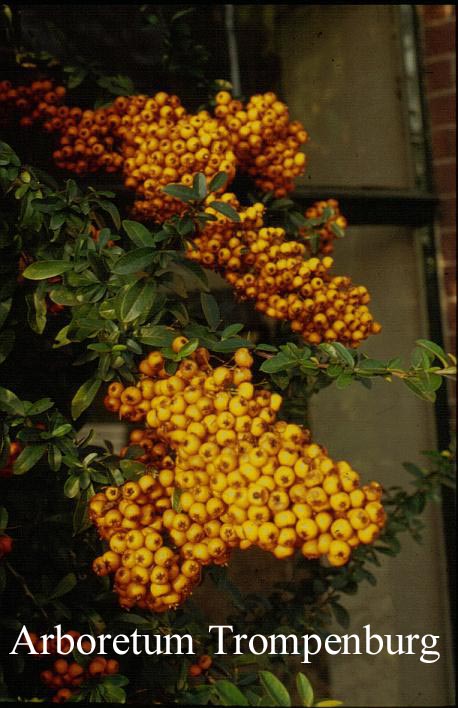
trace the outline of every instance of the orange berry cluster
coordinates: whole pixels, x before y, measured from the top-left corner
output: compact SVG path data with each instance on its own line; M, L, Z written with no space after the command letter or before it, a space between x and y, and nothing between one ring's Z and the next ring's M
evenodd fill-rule
M343 231L348 224L344 216L340 212L339 205L336 199L329 199L316 202L306 210L305 215L306 219L317 219L321 218L327 209L332 211L332 213L321 226L318 231L319 240L318 245L318 252L323 255L329 255L334 251L334 247L333 243L336 237L336 235L332 228L333 223ZM309 238L309 232L307 228L303 228L299 230L300 237L308 239L305 242L308 252L312 252Z
M162 186L176 182L191 185L195 174L202 171L209 180L220 171L228 174L228 183L233 180L237 169L251 175L260 189L273 192L279 198L293 189L293 179L304 171L305 155L298 150L307 139L307 133L299 122L290 122L287 106L278 100L274 93L252 96L246 104L232 98L226 90L217 93L214 116L203 110L193 114L188 113L177 96L158 91L153 97L142 95L116 98L112 105L92 110L60 105L65 95L65 87L54 88L51 81L43 81L14 89L9 82L1 83L0 104L15 105L25 112L20 124L29 125L40 118L47 132L59 132L59 147L52 153L57 166L80 174L99 171L113 172L123 170L127 187L136 191L138 198L134 205L134 212L138 217L163 221L172 214L182 212L183 203L162 192Z
M60 129L69 109L61 106L66 93L65 86L54 86L53 80L33 81L29 86L23 85L15 87L8 81L0 82L0 114L4 118L9 119L12 112L17 111L21 117L19 122L22 127L27 127L38 121L44 121L44 128L49 131Z
M41 681L47 688L55 692L52 698L52 702L63 703L78 693L79 687L90 678L99 678L105 675L112 675L119 672L119 662L114 659L107 659L101 656L92 657L86 668L75 661L69 661L64 658L57 658L49 669L43 670L40 674ZM42 640L35 632L30 632L29 635L33 646L38 655L34 654L33 657L42 659L54 654L58 654L56 638L50 639L47 643L45 654ZM64 636L61 641L61 645L64 655L68 653L71 647L68 639ZM65 634L70 636L76 641L81 637L80 633L75 630L68 630ZM88 654L91 650L91 643L86 641L82 643L82 650Z
M114 588L123 607L136 605L159 613L182 603L200 580L203 565L227 563L234 548L246 549L255 545L281 559L291 557L298 548L307 559L325 556L331 565L341 566L349 561L353 547L374 542L385 522L380 485L374 482L360 488L359 476L346 461L334 462L323 447L311 442L309 431L298 425L276 420L283 399L279 394L255 387L251 380L253 360L247 348L237 349L232 365L212 367L208 350L201 348L182 359L175 374L169 376L164 368L165 361L161 353L153 350L140 364L141 377L136 386L110 385L110 411L117 409L120 418L146 421L146 429L154 431L154 439L162 440L166 447L165 456L148 464L147 473L118 487L109 487L94 496L89 505L90 515L102 538L108 540L110 549L94 561L94 571L100 575L115 573ZM171 346L177 353L188 340L178 336ZM135 440L150 439L136 431Z
M201 655L197 660L197 661L189 666L188 673L191 678L195 678L208 671L212 665L213 661L212 657L209 655Z
M257 310L273 318L290 321L292 330L300 334L308 343L315 344L338 341L354 349L371 334L378 334L382 326L374 320L367 306L370 296L365 286L353 285L351 279L345 276L332 276L328 273L334 261L328 255L321 259L316 257L307 258L307 247L300 241L287 239L283 228L263 227L264 206L259 203L243 209L234 194L226 193L219 199L226 202L239 212L240 224L234 222L207 206L206 211L216 216L218 221L208 223L202 233L189 244L186 254L188 258L220 272L233 287L241 299L253 299Z
M58 147L53 153L54 161L59 168L70 170L78 174L102 171L113 173L122 169L124 159L120 152L119 139L117 139L116 131L121 122L120 108L116 101L112 106L83 110L78 107L68 109L68 116L61 126Z
M101 656L91 659L86 669L75 661L70 662L62 658L55 660L51 669L42 671L40 675L41 681L50 689L56 691L52 698L52 702L61 703L65 702L78 693L78 687L91 678L100 678L105 675L111 675L119 673L119 662L114 659L107 659Z
M16 459L22 451L23 447L19 442L11 442L9 447L9 451L5 466L0 469L0 478L7 478L12 476L13 472L12 468Z
M240 171L252 176L257 186L264 192L272 191L276 197L283 197L294 188L294 179L303 172L306 161L305 153L300 152L300 148L307 140L308 136L301 123L290 121L288 107L271 92L252 96L245 106L238 100L233 99L228 91L220 91L216 96L215 116L228 128Z

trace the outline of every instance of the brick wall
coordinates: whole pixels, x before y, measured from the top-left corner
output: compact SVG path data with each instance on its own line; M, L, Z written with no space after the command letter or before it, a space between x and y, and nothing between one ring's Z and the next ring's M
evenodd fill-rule
M456 352L456 85L455 66L456 56L455 33L455 5L417 5L421 23L426 95L429 115L432 152L434 185L440 204L436 227L436 240L443 320L445 348L451 352ZM454 412L454 389L450 388L450 394Z

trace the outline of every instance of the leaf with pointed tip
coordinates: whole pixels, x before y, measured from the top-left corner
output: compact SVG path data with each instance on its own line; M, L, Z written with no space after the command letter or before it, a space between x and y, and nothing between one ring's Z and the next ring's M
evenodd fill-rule
M232 221L236 222L240 222L240 217L236 210L226 202L218 201L213 201L208 205L213 209L224 215Z
M206 179L204 174L199 172L194 175L193 182L193 190L195 194L197 199L201 201L207 196L207 188Z
M123 220L122 225L126 233L132 242L138 247L149 247L154 245L154 236L144 225L138 222L130 220Z
M128 252L117 260L112 269L114 274L125 275L136 273L145 270L154 260L156 254L154 249L151 247L141 247Z
M299 672L296 677L296 684L298 693L301 700L301 705L307 708L313 706L314 696L314 692L311 683L304 673Z
M259 673L261 685L262 685L268 696L272 701L272 705L279 706L291 706L291 699L288 691L281 681L272 673L268 671L260 671Z
M102 382L101 379L93 378L84 382L80 387L73 398L71 405L72 416L75 421L88 407L94 399L99 389Z
M210 193L218 191L222 189L227 185L228 179L228 173L221 171L216 174L212 179L209 184L208 189Z
M73 270L74 264L70 262L61 260L51 260L47 261L37 261L28 266L23 272L23 276L28 279L35 280L41 280L60 275L65 272Z
M47 444L39 444L35 445L30 445L24 448L14 463L13 468L13 473L16 475L21 475L28 471L40 460L47 448Z
M221 321L221 317L219 307L217 302L213 295L209 293L201 292L200 297L202 309L208 324L211 330L215 331Z
M169 184L162 188L162 191L174 198L187 203L196 200L196 195L193 189L184 185L180 184Z

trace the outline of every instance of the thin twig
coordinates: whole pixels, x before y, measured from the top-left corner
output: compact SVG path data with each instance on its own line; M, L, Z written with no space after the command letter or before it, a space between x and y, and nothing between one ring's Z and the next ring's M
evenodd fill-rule
M49 620L47 613L39 603L30 589L27 584L25 578L16 571L7 560L5 564L5 565L13 576L14 576L21 586L23 590L25 595L30 598L33 603L39 610L45 619Z

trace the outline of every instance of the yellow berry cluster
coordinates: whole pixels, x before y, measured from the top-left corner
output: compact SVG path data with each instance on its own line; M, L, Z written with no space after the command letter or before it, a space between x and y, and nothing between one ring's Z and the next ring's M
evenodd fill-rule
M183 203L164 193L162 189L166 184L179 182L191 187L195 173L202 172L209 180L220 171L227 173L229 182L234 178L236 164L227 129L206 111L202 110L195 114L188 114L177 96L159 92L154 97L136 96L122 119L118 134L122 139L122 152L124 159L125 185L137 192L138 198L134 205L134 213L140 218L153 218L158 221L163 221L174 213L180 213L184 207Z
M306 210L305 215L306 219L317 219L321 218L326 210L331 210L331 214L321 226L318 231L319 238L317 251L323 255L329 255L334 251L334 247L333 243L336 237L332 227L333 223L343 231L347 226L347 221L340 211L338 201L334 199L316 201L313 205ZM311 244L308 238L310 234L309 229L303 228L298 231L301 237L306 239L305 243L308 252L311 252Z
M153 350L140 364L142 375L136 386L112 388L108 397L116 399L119 418L146 420L146 428L167 446L163 458L149 465L146 475L117 487L109 487L94 496L89 505L90 515L102 538L109 541L110 549L94 561L94 571L100 575L115 573L115 588L123 607L140 606L160 613L183 602L200 580L203 565L227 563L233 548L247 549L255 545L281 559L291 557L297 548L309 560L325 556L332 565L341 566L349 561L353 547L374 542L386 521L378 482L359 487L359 476L346 461L334 462L323 447L311 442L309 431L298 425L276 420L283 398L278 394L255 386L252 381L253 358L245 347L236 351L232 364L213 367L208 350L199 347L193 354L182 359L175 374L169 376L164 368L165 361L161 353ZM180 336L171 344L178 353L187 340ZM149 439L136 432L136 440ZM111 399L110 411L117 408Z
M300 152L300 148L307 140L308 136L301 123L290 121L288 107L271 92L252 96L245 106L239 101L232 98L228 91L220 91L216 96L215 116L228 128L240 171L251 175L259 188L266 192L272 191L276 197L283 197L294 188L294 178L303 172L306 161L305 153Z
M234 288L241 299L254 299L257 310L271 317L291 321L291 328L311 344L337 341L354 348L370 335L380 332L382 326L375 321L368 308L370 296L365 286L353 285L351 279L345 276L332 276L328 273L334 261L328 255L321 259L316 257L307 258L307 248L301 241L287 240L284 229L263 226L264 206L259 203L242 209L234 194L226 193L219 199L226 202L239 212L240 224L231 221L207 206L207 212L217 216L217 221L209 222L203 231L188 245L187 258L219 271Z

